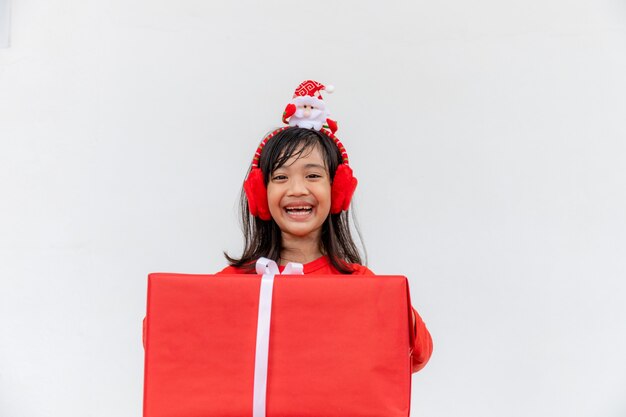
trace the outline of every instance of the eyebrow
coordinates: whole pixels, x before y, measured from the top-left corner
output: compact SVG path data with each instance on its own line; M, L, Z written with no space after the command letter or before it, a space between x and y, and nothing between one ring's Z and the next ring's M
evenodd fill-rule
M306 164L305 167L306 169L311 168L319 168L323 170L326 170L326 167L322 165L316 164Z
M313 163L309 163L309 164L304 165L304 169L320 169L324 171L328 172L328 169L323 165ZM284 169L289 170L290 166L291 165L285 165L273 171L274 172Z

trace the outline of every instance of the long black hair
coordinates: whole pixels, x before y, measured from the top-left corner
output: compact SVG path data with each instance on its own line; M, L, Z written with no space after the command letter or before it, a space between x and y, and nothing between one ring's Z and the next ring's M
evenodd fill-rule
M293 157L298 158L307 154L312 148L317 147L322 154L330 175L331 184L338 167L342 162L342 156L334 141L321 131L296 127L290 127L277 134L267 142L262 151L259 161L259 167L263 174L266 187L272 173L281 167ZM267 221L251 216L245 191L242 189L240 199L240 211L244 241L244 251L240 258L231 257L225 251L224 254L230 265L250 271L254 270L256 261L261 257L266 257L279 263L281 250L283 250L281 230L273 219ZM354 271L350 263L362 264L361 257L352 237L348 210L335 214L329 214L322 226L320 245L320 251L328 256L333 267L342 273L349 274ZM354 227L359 235L358 226L355 221Z

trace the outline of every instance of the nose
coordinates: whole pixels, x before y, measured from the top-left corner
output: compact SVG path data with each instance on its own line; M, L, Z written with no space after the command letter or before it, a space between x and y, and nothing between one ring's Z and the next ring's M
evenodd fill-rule
M307 107L305 107L303 113L304 117L309 117L311 112L311 109Z
M310 194L308 189L304 178L296 177L292 177L289 182L289 187L288 192L290 196L298 196Z

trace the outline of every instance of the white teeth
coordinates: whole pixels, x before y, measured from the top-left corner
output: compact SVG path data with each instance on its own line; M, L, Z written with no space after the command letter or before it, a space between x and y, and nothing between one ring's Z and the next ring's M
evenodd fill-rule
M288 207L284 209L288 212L308 212L312 211L312 207L308 206L301 206L297 207L293 206L295 207Z

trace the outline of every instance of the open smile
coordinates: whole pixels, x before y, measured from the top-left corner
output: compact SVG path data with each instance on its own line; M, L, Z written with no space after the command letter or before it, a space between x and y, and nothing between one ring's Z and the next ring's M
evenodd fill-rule
M306 219L312 215L314 208L310 205L303 205L300 204L296 205L290 205L285 207L284 210L288 217L295 220L301 220Z

